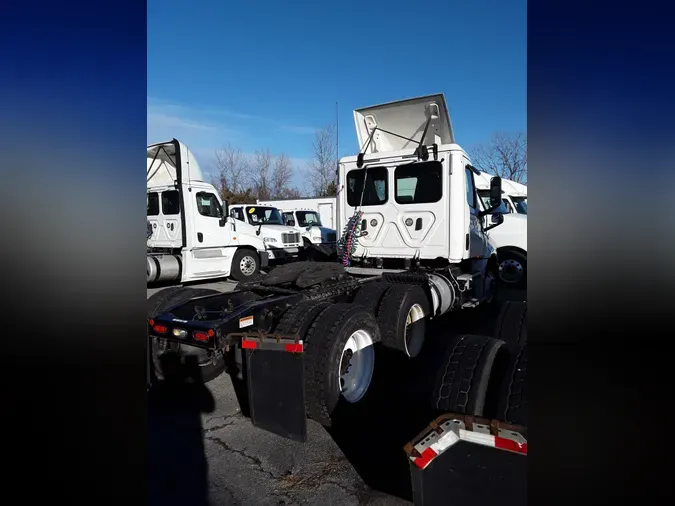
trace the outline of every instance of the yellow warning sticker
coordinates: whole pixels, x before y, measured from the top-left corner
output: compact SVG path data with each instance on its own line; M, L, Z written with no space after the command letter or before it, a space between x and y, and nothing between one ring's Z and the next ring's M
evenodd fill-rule
M249 214L253 214L255 211L255 207L251 207L250 209L249 207Z
M243 328L248 327L253 325L254 319L252 315L250 316L244 317L239 319L239 328Z

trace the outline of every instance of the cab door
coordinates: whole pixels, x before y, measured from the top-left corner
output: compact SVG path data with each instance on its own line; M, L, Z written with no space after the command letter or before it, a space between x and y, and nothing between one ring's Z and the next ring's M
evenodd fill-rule
M221 219L223 215L223 208L219 198L211 189L200 189L192 186L192 191L186 192L185 206L191 208L192 224L192 233L190 255L190 266L186 269L186 273L190 278L222 276L229 275L230 267L230 259L234 252L232 248L228 248L232 243L231 226L221 226Z
M471 259L478 260L480 265L476 270L482 270L482 264L488 260L485 257L488 241L487 236L483 229L482 221L479 217L480 209L480 205L475 185L474 174L470 169L465 167L469 164L468 159L464 159L463 164L465 168L466 190L466 197L469 210L469 256Z

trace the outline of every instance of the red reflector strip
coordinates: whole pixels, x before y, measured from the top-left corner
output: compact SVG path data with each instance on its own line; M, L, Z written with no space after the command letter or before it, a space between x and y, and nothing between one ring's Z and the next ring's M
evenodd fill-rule
M495 437L495 442L494 444L495 448L501 449L524 454L527 455L527 443L519 443L510 439L499 437Z
M257 341L243 340L242 341L241 347L244 349L256 349L257 347Z
M285 347L285 351L287 352L298 353L302 353L303 351L303 344L301 343L295 343L291 344L286 344Z
M149 322L148 322L151 328L154 327L154 320L152 319L150 319Z
M425 469L429 464L438 454L431 448L426 448L421 454L421 456L416 458L414 462L417 467L421 469Z
M193 337L197 340L203 342L208 342L209 338L208 334L206 332L196 331L193 333Z
M165 334L167 331L168 330L166 326L160 325L158 324L153 327L153 331L156 333L161 334Z

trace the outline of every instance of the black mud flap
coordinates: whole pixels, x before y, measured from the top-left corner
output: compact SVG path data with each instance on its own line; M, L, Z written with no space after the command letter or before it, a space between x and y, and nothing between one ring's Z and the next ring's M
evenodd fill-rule
M251 421L256 426L288 439L305 442L307 435L307 418L305 408L303 353L303 342L293 336L283 337L260 334L244 334L241 343L242 349L246 352L248 393Z
M410 463L414 506L452 505L457 506L488 504L523 506L527 504L527 428L461 415L447 414L438 418L405 447Z

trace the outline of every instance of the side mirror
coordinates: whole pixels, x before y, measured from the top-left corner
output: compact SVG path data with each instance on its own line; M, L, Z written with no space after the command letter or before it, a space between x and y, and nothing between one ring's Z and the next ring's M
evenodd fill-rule
M229 204L227 200L223 200L223 203L222 207L223 211L223 215L226 217L229 216Z
M226 225L227 221L227 217L228 216L224 215L219 218L219 225L220 227L224 227Z
M490 223L491 224L486 227L485 227L484 231L487 231L498 226L502 224L504 220L504 218L503 214L499 213L495 213L490 215Z
M288 223L289 226L294 227L296 226L294 225L296 225L294 220L289 220Z
M490 185L490 207L498 207L502 202L502 195L501 178L498 176L494 176L496 177L491 178Z

